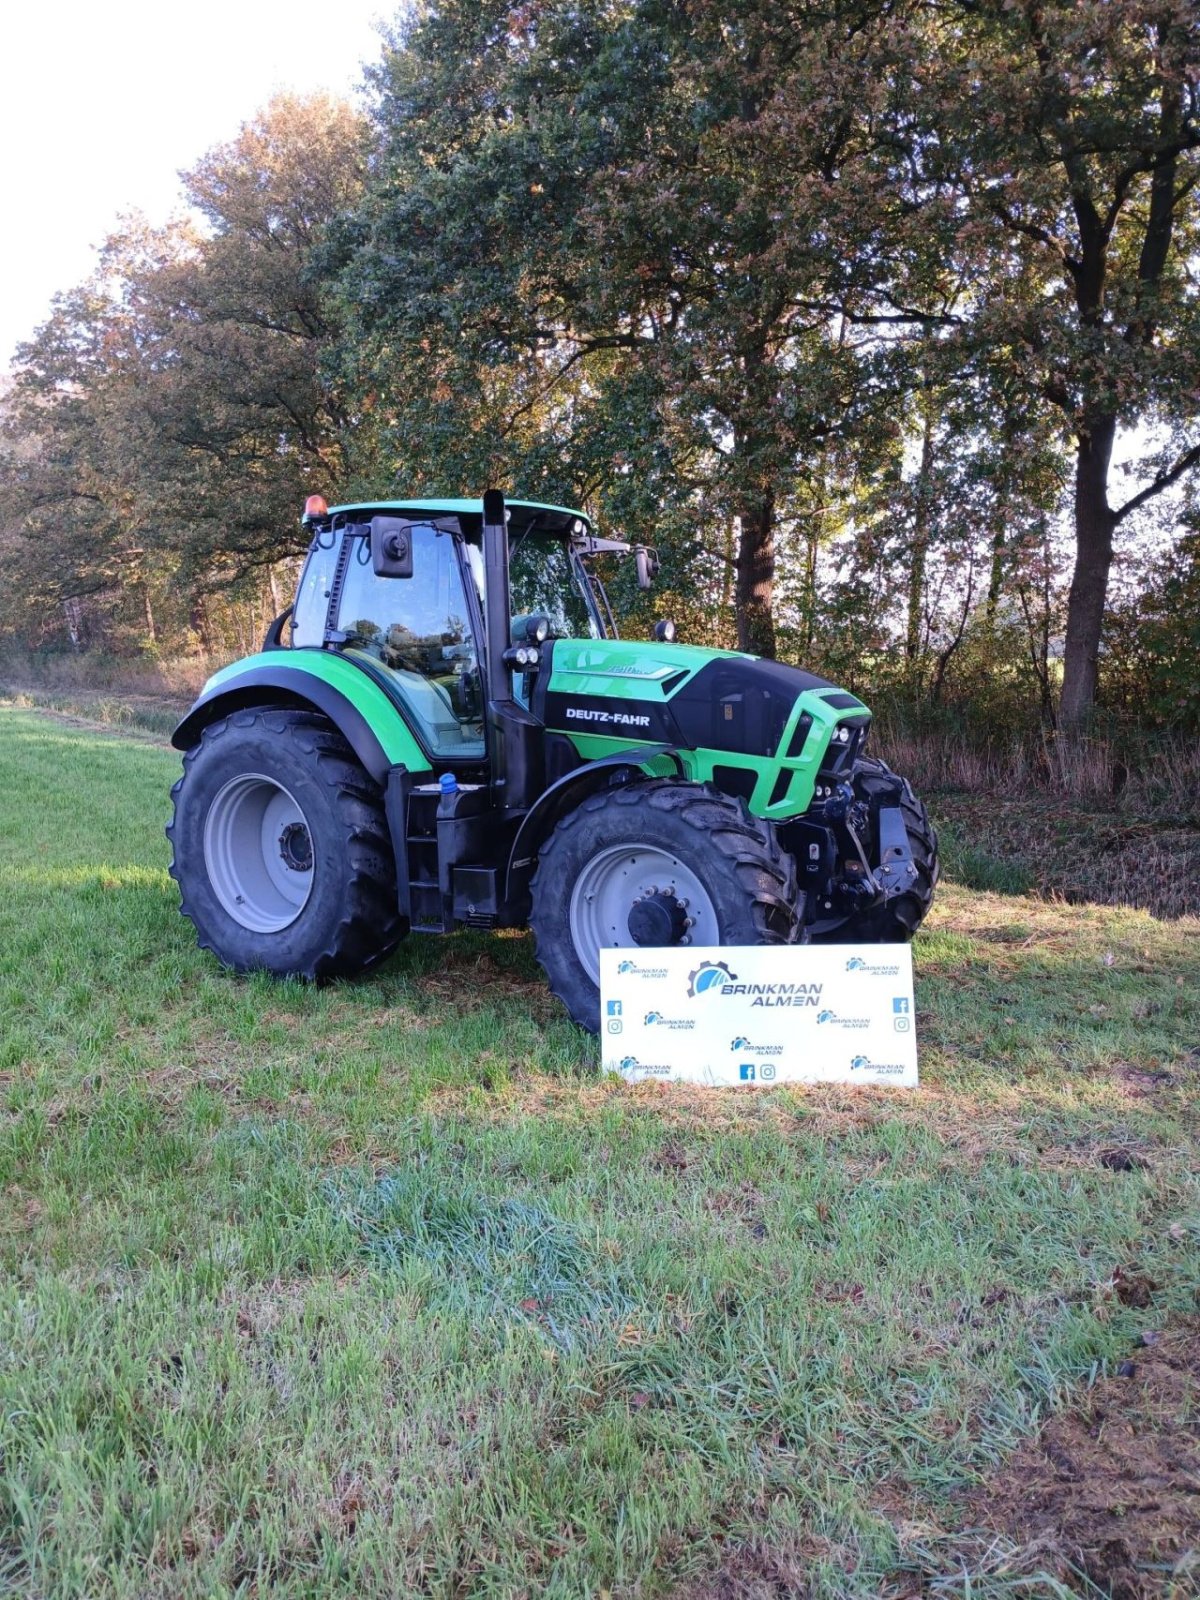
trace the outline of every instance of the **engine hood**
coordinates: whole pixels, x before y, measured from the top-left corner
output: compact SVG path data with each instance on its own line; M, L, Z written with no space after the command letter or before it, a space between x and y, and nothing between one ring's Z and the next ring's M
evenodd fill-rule
M542 672L532 708L548 728L574 735L586 734L667 743L680 748L720 750L769 759L777 754L796 717L801 696L813 695L846 714L866 715L866 707L822 677L795 667L741 653L653 641L597 641L557 640L550 648L549 674Z
M728 670L739 670L748 682L752 679L790 686L794 696L806 690L837 688L830 681L808 671L741 652L672 643L623 639L619 640L557 640L553 645L553 673L610 685L615 680L640 685L670 682L672 695L680 685L706 668L724 664Z

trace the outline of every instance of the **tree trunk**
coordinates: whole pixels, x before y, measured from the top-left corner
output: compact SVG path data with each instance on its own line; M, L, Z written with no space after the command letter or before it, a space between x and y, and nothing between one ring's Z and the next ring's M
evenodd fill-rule
M1086 725L1095 703L1098 678L1098 659L1113 547L1114 520L1107 494L1108 475L1116 427L1114 416L1097 416L1079 439L1077 451L1075 485L1075 518L1076 559L1069 597L1059 726L1068 733L1080 731Z
M739 416L733 427L734 504L738 523L738 551L735 580L735 611L738 649L773 660L777 652L773 610L773 591L776 562L776 506L772 440L776 379L761 333L744 344L739 354L743 387Z
M911 676L916 683L920 676L922 605L924 595L932 506L932 476L934 461L933 411L928 393L923 400L924 415L921 457L916 487L910 569L909 573L905 653Z
M918 522L912 546L908 588L905 654L911 676L915 679L919 676L921 645L921 603L924 591L927 555L927 542Z
M1006 545L1006 533L1003 520L998 523L992 539L990 574L985 613L988 632L994 633L996 624L1003 579L1003 569ZM999 516L1003 519L1007 513L1007 501L1001 503Z
M804 629L805 661L810 658L813 650L816 630L817 590L817 572L819 549L819 511L810 517L805 540L805 622Z
M207 655L212 653L212 642L205 601L203 595L193 594L189 612L189 626L196 638L202 652Z
M735 549L735 532L731 518L726 523L724 539L724 565L721 582L720 612L717 621L717 632L711 642L719 647L728 637L726 632L730 611L733 604L733 587L736 564Z
M772 604L775 567L775 505L773 495L768 493L757 503L739 513L739 548L736 568L735 607L738 649L771 659L777 654Z
M142 589L145 626L148 640L151 645L157 645L157 632L150 592L148 584L143 583Z
M85 626L83 610L80 600L76 597L69 597L62 602L72 649L77 652L85 647Z
M998 468L996 502L994 512L995 523L991 544L991 564L985 611L986 625L989 633L994 635L1005 574L1010 506L1016 473L1013 461L1013 449L1019 425L1017 417L1011 406L1006 406L1003 416L1000 440L1002 453Z

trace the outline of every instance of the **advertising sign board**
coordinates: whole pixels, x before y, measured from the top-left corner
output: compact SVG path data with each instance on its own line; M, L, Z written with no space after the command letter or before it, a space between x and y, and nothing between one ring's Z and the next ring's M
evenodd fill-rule
M918 1079L911 952L907 945L601 949L601 1031L603 1067L636 1082L651 1078L721 1086L797 1082L916 1086Z

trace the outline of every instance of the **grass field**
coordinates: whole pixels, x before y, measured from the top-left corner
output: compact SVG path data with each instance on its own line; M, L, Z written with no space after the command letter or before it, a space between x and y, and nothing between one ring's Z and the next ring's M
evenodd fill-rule
M1063 1594L1044 1551L988 1529L987 1486L1041 1418L1120 1363L1139 1334L1195 1310L1200 1287L1196 1096L1200 1078L1200 922L946 886L915 947L923 1087L918 1091L693 1091L601 1081L594 1044L566 1023L541 984L525 937L412 938L369 982L320 990L230 978L195 949L167 874L163 826L178 758L155 743L77 728L29 710L0 711L0 1590L28 1597L322 1596L899 1597ZM1200 1580L1162 1564L1163 1593L1196 1594Z

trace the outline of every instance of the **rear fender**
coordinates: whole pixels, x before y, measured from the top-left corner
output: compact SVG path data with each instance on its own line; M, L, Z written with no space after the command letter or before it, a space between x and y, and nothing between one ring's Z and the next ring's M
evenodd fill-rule
M210 678L198 700L174 730L171 741L177 749L186 750L197 744L206 726L236 710L265 705L307 706L324 714L348 742L366 771L384 788L390 768L403 765L415 777L430 771L430 764L396 706L367 674L339 656L317 650L271 650L230 665Z
M576 768L547 788L523 819L513 844L508 864L506 902L514 908L527 896L540 845L561 819L591 794L616 783L651 776L649 768L666 760L673 763L678 777L686 774L679 752L667 745L648 745L614 753Z

